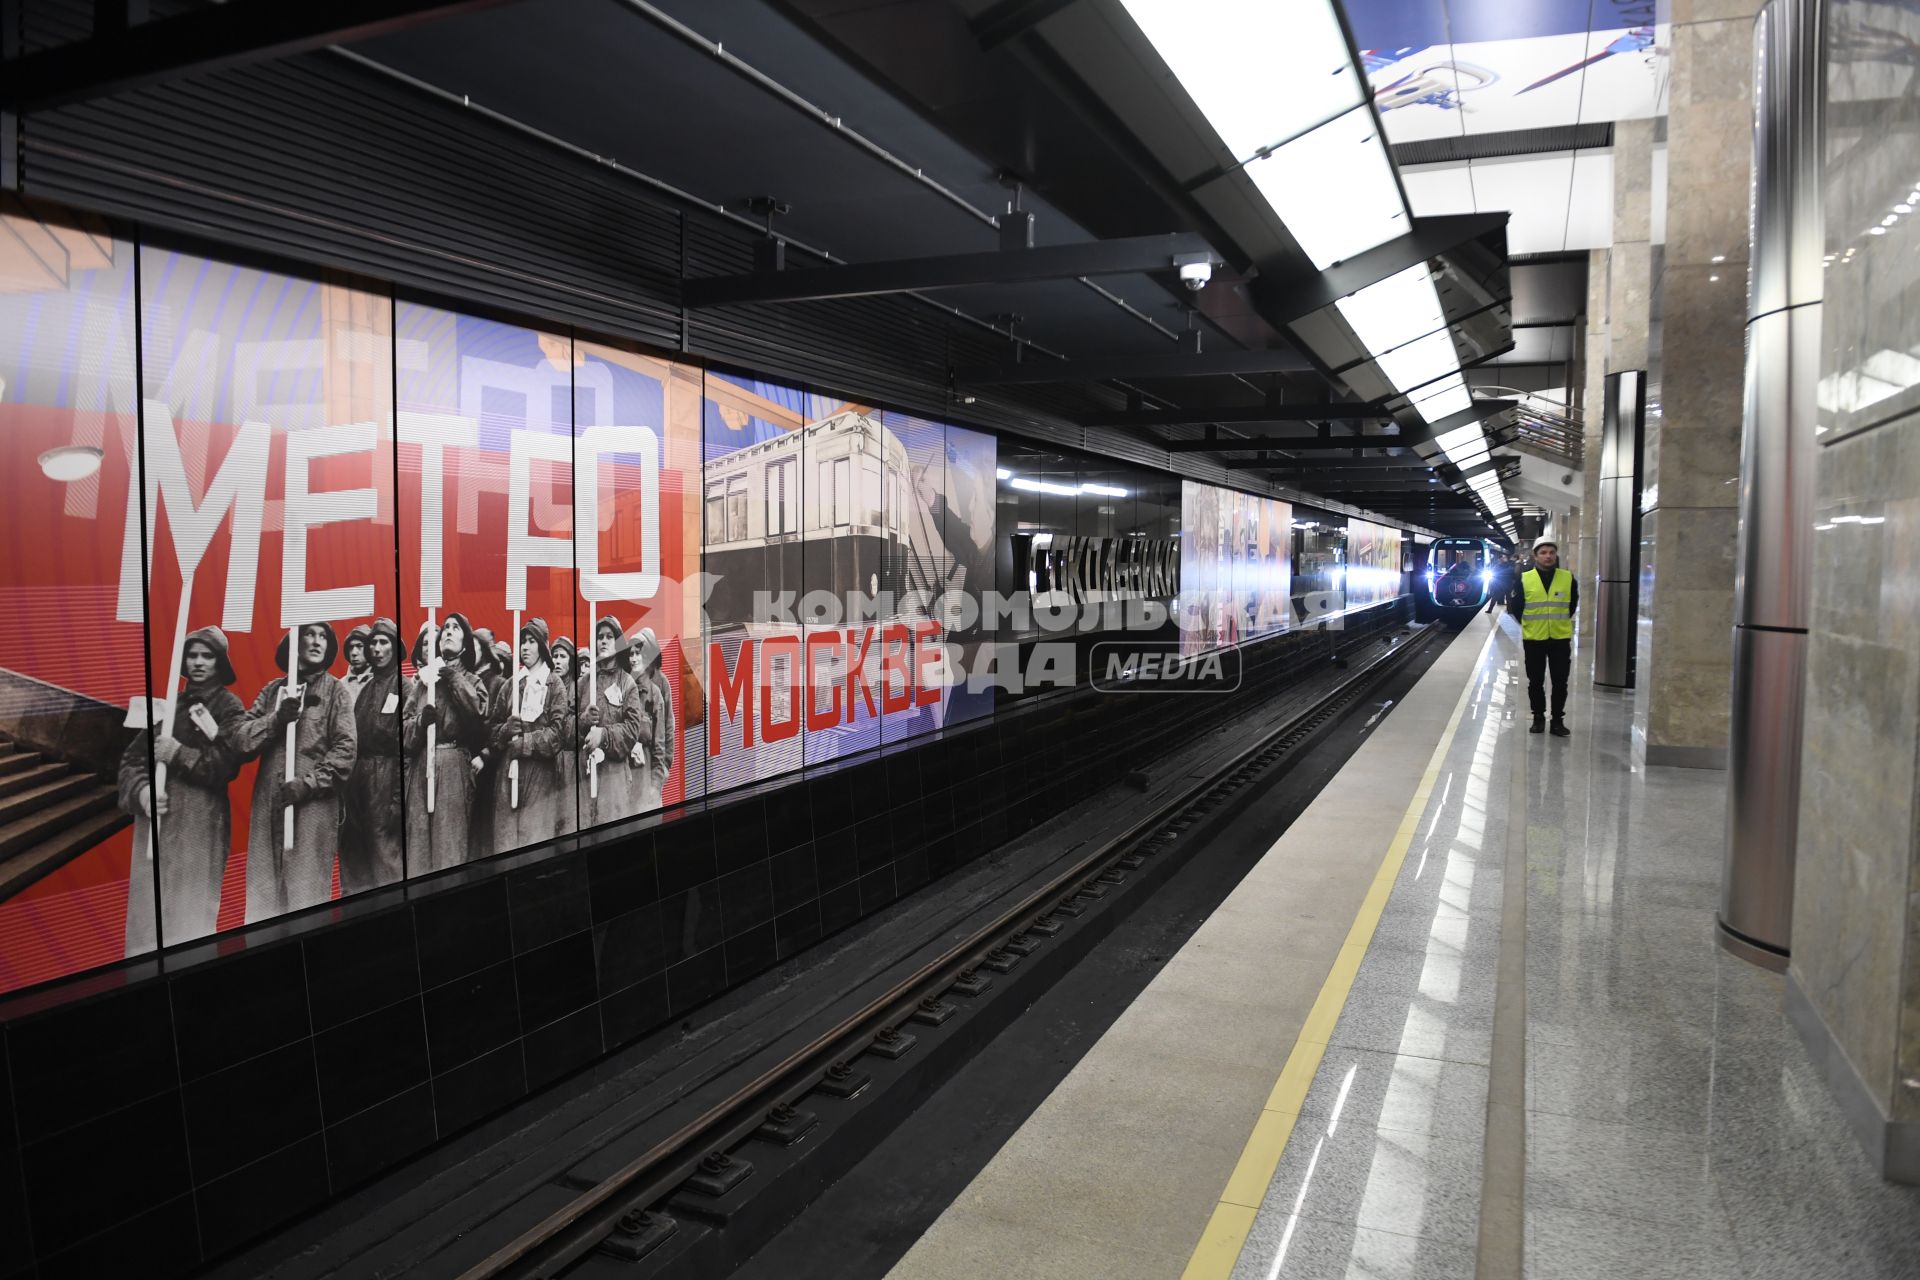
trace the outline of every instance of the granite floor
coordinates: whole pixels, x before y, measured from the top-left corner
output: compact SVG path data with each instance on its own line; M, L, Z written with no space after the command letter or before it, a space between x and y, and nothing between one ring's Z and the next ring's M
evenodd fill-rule
M1633 765L1629 696L1594 690L1576 660L1570 740L1528 735L1517 631L1502 618L1381 921L1233 1273L1235 1277L1451 1278L1475 1276L1504 865L1523 812L1526 867L1524 1265L1527 1277L1920 1279L1920 1190L1884 1184L1873 1174L1781 1011L1782 979L1723 953L1712 938L1725 802L1725 774ZM1525 753L1525 797L1512 793L1513 769Z

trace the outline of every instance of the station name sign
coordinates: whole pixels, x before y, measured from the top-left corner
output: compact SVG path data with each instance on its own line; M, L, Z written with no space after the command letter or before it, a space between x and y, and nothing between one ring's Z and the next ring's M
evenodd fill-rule
M1013 582L1026 588L1037 606L1090 603L1135 599L1166 599L1178 594L1180 554L1178 539L1137 536L1085 536L1044 533L1012 534Z

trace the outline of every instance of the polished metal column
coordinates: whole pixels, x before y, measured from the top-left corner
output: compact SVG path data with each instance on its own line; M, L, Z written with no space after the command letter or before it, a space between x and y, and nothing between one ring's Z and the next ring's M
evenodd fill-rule
M1632 689L1636 675L1641 481L1644 439L1646 372L1635 369L1606 375L1603 386L1601 454L1598 487L1598 569L1596 594L1594 680L1598 685Z
M1755 21L1754 163L1745 386L1729 757L1729 805L1719 933L1724 946L1770 968L1784 968L1789 948L1800 786L1803 699L1809 616L1809 570L1817 383L1820 364L1824 237L1821 191L1824 83L1822 0L1771 0Z

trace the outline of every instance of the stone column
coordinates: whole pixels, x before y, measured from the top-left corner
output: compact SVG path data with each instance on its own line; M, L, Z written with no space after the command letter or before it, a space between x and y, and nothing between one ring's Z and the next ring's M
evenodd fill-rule
M1662 281L1662 415L1650 444L1646 497L1643 501L1640 688L1635 707L1634 746L1647 764L1724 769L1729 725L1738 479L1743 416L1744 344L1752 117L1752 42L1757 0L1674 0L1668 128L1667 230Z
M1608 345L1607 315L1609 251L1605 249L1590 250L1584 343L1582 406L1584 445L1583 488L1577 557L1571 560L1570 569L1579 575L1585 599L1593 599L1597 581L1599 460L1601 456L1603 391ZM1578 643L1584 648L1591 648L1594 609L1582 607L1576 615Z
M1886 66L1874 58L1891 41L1920 41L1920 12L1857 0L1829 0L1825 234L1827 257L1820 373L1844 389L1822 401L1818 417L1809 575L1812 592L1787 1009L1870 1159L1890 1179L1920 1183L1920 384L1898 355L1920 345L1920 216L1907 214L1920 161L1913 103L1887 91ZM1879 44L1849 38L1872 29Z
M1613 168L1614 208L1612 246L1609 251L1607 373L1648 369L1652 258L1650 209L1654 120L1644 119L1617 122L1614 131Z

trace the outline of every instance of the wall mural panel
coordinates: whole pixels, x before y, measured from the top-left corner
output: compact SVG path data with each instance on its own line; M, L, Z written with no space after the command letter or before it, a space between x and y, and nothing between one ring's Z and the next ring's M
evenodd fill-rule
M152 827L163 945L282 915L397 880L405 874L399 827L403 806L398 756L400 701L396 617L392 308L388 296L345 280L309 280L146 247L140 253L146 573L153 771L150 790L132 793L148 740L136 737L122 763L122 795L136 821L136 846ZM386 662L376 671L368 656L376 622ZM360 694L371 686L381 695L361 723Z
M128 893L135 834L121 795L121 760L147 710L141 527L137 502L139 464L134 245L92 220L61 220L15 207L0 214L0 442L4 447L5 496L0 513L9 554L0 560L0 598L8 619L0 634L0 759L24 788L3 800L8 837L0 854L0 990L27 985L152 949L158 938L153 864L142 850L137 893ZM136 758L125 802L138 806L146 763Z
M1019 688L995 682L990 659L1056 636L1043 625L1002 621L995 589L1025 610L1090 611L1117 627L1125 608L1184 609L1189 652L1286 630L1299 534L1289 504L1096 460L1072 459L957 426L682 363L612 342L448 310L351 278L289 274L130 242L98 224L11 207L0 218L0 422L8 457L0 515L11 543L0 585L11 618L0 644L0 991L13 990L847 757L984 716ZM1398 563L1398 533L1354 522L1355 572ZM1390 598L1392 587L1327 565L1342 604Z
M1177 606L1183 654L1194 654L1280 632L1293 625L1289 603L1292 557L1292 507L1288 502L1186 480L1182 486L1181 595Z

